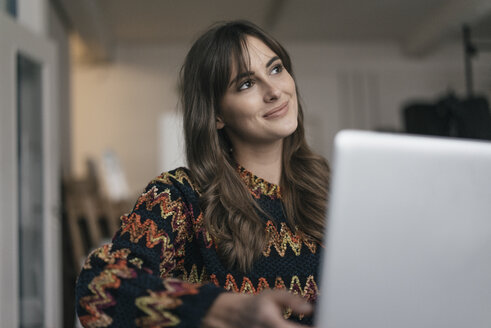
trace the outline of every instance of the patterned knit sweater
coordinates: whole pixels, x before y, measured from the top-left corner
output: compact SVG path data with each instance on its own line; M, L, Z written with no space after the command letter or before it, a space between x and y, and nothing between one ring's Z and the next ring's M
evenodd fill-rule
M121 217L121 226L110 244L97 249L90 254L79 276L76 287L77 311L82 325L86 327L132 327L136 326L151 327L199 327L204 316L216 297L224 291L256 294L267 288L286 289L295 294L299 294L312 303L316 300L318 290L316 279L320 254L320 245L288 225L285 220L279 186L270 183L239 167L238 173L261 208L270 215L269 219L264 218L268 242L261 256L248 273L242 273L226 267L219 258L214 241L204 227L202 213L199 207L199 190L190 179L187 170L182 168L163 174L151 181L137 201L132 212ZM311 325L312 317L296 318L294 320Z

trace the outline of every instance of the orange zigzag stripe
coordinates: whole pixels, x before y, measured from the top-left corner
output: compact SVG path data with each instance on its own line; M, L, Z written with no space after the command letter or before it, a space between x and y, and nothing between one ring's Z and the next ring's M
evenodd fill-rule
M253 294L255 295L267 289L271 288L266 279L264 278L259 278L257 288L247 276L243 278L240 288L238 286L232 274L228 274L224 286L223 286L226 290L238 293L249 294ZM299 295L305 298L309 301L313 301L316 299L318 292L318 287L313 276L312 275L307 278L304 288L302 287L298 276L293 276L288 290L292 293ZM277 277L275 281L275 286L271 289L286 289L286 285L281 277ZM211 274L210 279L216 286L220 286L218 280L215 274Z
M271 247L274 247L280 256L284 258L287 248L289 244L291 248L296 256L299 256L301 253L302 245L305 244L312 253L315 253L317 249L317 245L314 240L310 240L304 235L301 232L293 233L283 221L281 224L280 232L277 231L277 229L272 221L268 221L266 225L266 232L268 235L268 242L263 252L263 256L269 256L271 251Z
M110 264L114 264L117 259L126 259L130 253L130 249L121 249L111 252L112 244L106 244L94 250L89 254L85 263L82 269L91 269L92 267L91 263L92 259L96 258L96 257Z
M200 194L199 188L193 183L184 169L180 168L178 168L175 172L175 174L170 174L172 173L166 172L162 173L161 175L153 180L152 183L157 182L161 182L168 185L172 184L174 183L170 180L173 179L177 181L182 184L186 182L191 186L193 190Z
M192 207L189 204L190 209L184 206L180 199L172 202L169 188L160 193L156 187L152 187L149 191L141 195L136 205L135 210L137 210L144 203L147 210L152 210L154 206L159 205L161 210L161 216L165 219L172 215L171 224L173 231L177 231L175 242L177 250L177 255L181 255L182 251L182 245L186 240L191 242L193 230L195 236L198 237L201 233L206 247L209 248L212 246L213 242L211 237L204 227L203 222L203 216L201 212L195 220Z
M115 264L108 265L107 268L91 281L88 287L92 294L84 297L80 300L80 305L90 314L80 317L80 321L84 327L104 327L109 326L112 322L112 318L103 312L102 309L115 305L115 301L112 295L106 291L108 288L115 289L119 288L121 281L118 277L125 278L132 278L136 277L136 273L131 269L126 266L126 261L122 260Z
M172 202L170 189L166 189L159 193L158 188L154 186L148 191L140 196L135 207L135 210L139 209L142 204L145 204L145 208L150 212L157 204L160 208L162 219L172 218L171 224L173 231L178 231L174 243L179 244L183 242L192 240L191 223L188 217L193 218L193 214L192 209L185 208L180 198Z
M165 231L159 230L156 223L151 220L147 220L143 223L141 223L141 216L133 212L130 216L123 216L122 219L121 236L127 233L130 235L130 241L137 244L141 238L145 237L147 247L152 248L161 243L162 245L160 264L160 276L164 276L175 268L175 249L169 237Z
M203 213L201 212L196 220L193 219L193 229L196 237L197 237L201 234L206 248L211 248L213 245L213 240L211 236L204 226L203 219Z
M246 170L239 167L237 171L240 177L247 186L251 194L254 198L259 199L263 194L270 197L275 198L281 198L280 187L276 185L268 183L263 179L255 176L250 172Z
M229 291L239 293L256 295L265 290L271 288L265 278L260 278L256 288L249 278L245 277L243 279L241 287L239 289L234 277L228 273L226 281L223 287ZM298 276L293 276L290 284L289 291L293 294L299 295L305 298L309 302L313 302L317 299L318 291L318 287L312 275L307 278L304 288L302 288ZM277 277L275 281L275 285L273 289L286 289L285 283L281 277ZM211 282L218 286L220 286L217 278L215 274L211 274L210 277ZM288 319L292 314L292 310L287 308L283 314L285 319ZM302 319L305 315L301 314L298 318Z
M121 236L128 232L130 236L130 241L134 243L138 243L141 238L146 237L146 246L151 249L160 243L164 243L169 240L168 236L163 230L159 230L155 222L151 220L147 220L143 223L141 223L141 216L135 213L131 213L131 216L122 216Z
M173 202L171 199L171 194L170 189L166 189L159 193L157 187L153 186L150 190L140 196L135 207L135 211L144 203L146 208L150 212L156 205L160 205L161 213L161 218L165 219L170 216L174 216L182 213L182 202Z

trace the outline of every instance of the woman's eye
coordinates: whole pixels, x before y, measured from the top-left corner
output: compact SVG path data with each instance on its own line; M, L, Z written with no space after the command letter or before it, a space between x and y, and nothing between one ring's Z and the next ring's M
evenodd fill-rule
M247 80L245 81L240 84L238 89L239 91L244 90L249 88L253 85L253 81L251 80Z
M271 72L273 73L271 74L276 74L280 73L283 69L283 65L282 64L278 64L274 66Z

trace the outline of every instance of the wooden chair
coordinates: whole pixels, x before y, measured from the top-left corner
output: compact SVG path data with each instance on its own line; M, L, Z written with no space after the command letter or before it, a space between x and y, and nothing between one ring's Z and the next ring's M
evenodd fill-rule
M87 177L82 179L68 178L64 180L64 193L66 220L70 238L73 258L73 264L78 273L89 252L95 248L110 240L119 227L119 217L131 209L131 203L127 200L115 202L110 200L102 194L97 176L93 169L88 169L89 173Z

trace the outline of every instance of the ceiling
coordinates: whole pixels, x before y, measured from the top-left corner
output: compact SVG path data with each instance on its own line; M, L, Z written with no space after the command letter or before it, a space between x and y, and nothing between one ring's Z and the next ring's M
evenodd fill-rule
M62 6L73 27L94 52L102 56L110 54L112 46L120 44L148 44L176 42L190 42L213 22L234 19L248 19L263 27L282 41L292 40L311 41L389 41L398 43L409 54L424 54L429 52L439 44L460 38L462 24L467 23L471 26L474 38L491 40L491 0L485 0L286 0L250 0L246 1L224 0L57 0Z

